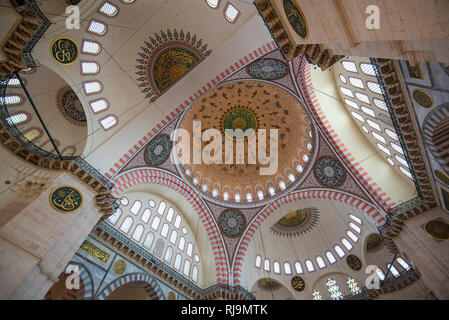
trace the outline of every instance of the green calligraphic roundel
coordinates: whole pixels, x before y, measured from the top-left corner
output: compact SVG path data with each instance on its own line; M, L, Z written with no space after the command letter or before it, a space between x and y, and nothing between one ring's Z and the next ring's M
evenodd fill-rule
M283 5L285 14L292 28L295 32L301 39L306 40L309 36L309 32L308 28L307 21L302 11L298 5L295 0L283 0Z
M293 289L299 292L303 291L305 288L305 282L303 278L299 276L294 276L291 281L291 286L292 284Z
M255 132L257 128L257 119L253 112L247 109L243 108L234 108L225 115L222 121L222 130L226 135L226 130L234 130L241 129L244 133L247 129L251 129ZM241 139L242 137L237 133L235 133L234 139Z
M54 41L51 46L51 55L56 62L63 65L70 65L74 63L77 59L79 55L79 50L77 44L72 40L68 38L62 37L64 38L59 38Z
M353 254L349 255L348 255L346 260L348 265L352 270L357 271L361 270L362 266L362 261L355 255L351 255Z
M69 186L60 186L52 191L50 195L50 203L54 209L62 213L70 213L74 212L79 209L82 204L83 199L80 191L73 187Z

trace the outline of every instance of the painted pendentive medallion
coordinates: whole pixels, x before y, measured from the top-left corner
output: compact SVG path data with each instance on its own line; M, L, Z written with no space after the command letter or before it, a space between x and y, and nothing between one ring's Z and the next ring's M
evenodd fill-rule
M51 192L50 197L50 203L53 208L58 211L62 213L70 213L74 212L79 209L82 204L83 199L80 191L73 187L69 186L61 186L56 188Z
M153 102L179 80L206 58L211 53L211 49L207 51L207 44L203 44L202 38L198 40L196 35L191 36L189 31L186 35L182 29L179 33L175 28L174 30L161 31L159 34L154 34L154 37L149 36L149 41L145 41L145 45L140 49L143 51L138 53L139 57L136 61L138 62L137 69L137 80L142 91L150 102Z
M52 43L51 48L51 55L54 60L58 63L64 65L70 65L75 62L79 55L79 50L77 44L70 38L63 37L57 39Z
M314 172L316 179L323 185L327 187L337 187L343 184L346 178L346 174L343 168L338 161L330 157L323 157L318 160L315 165Z
M291 281L292 288L296 291L300 292L304 290L305 288L305 282L303 278L299 276L294 276Z
M446 221L442 219L435 219L430 221L429 221L425 224L424 229L427 234L428 235L432 238L436 240L445 240L449 239L449 223Z
M420 89L416 89L415 91L414 89L412 96L416 103L417 103L424 108L432 108L434 104L432 97L425 91Z
M349 255L348 255L346 260L348 265L352 270L356 271L360 271L362 267L362 263L360 259L355 255L351 255L353 254Z
M319 211L315 208L305 208L297 210L288 213L274 224L269 230L278 236L287 237L296 237L304 234L308 232L318 223L319 217Z
M218 219L218 223L221 230L226 236L231 237L237 237L241 234L244 229L246 224L244 215L237 210L233 209L225 209L220 215Z
M168 158L170 154L172 145L170 138L166 135L159 135L150 141L147 146L144 153L144 158L145 162L149 165L157 166L165 162Z
M301 9L295 0L283 0L283 5L285 14L292 28L295 32L301 39L305 40L309 37L309 32L308 28L307 21Z
M126 265L125 261L121 260L117 260L114 264L113 266L113 270L115 274L120 275L122 275L126 270Z
M254 62L247 66L247 72L255 78L266 80L274 80L279 79L285 77L288 73L288 67L283 61L271 58L265 59L260 59Z
M69 86L65 86L57 92L56 104L60 112L64 118L74 126L85 127L87 126L87 119L83 107L74 90Z

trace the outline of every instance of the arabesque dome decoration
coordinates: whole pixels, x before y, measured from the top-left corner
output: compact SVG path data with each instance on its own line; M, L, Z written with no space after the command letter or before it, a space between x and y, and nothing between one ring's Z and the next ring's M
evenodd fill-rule
M193 154L199 154L210 141L202 141L201 150L193 150L193 138L190 140L190 163L185 163L178 165L178 169L183 177L199 192L212 201L236 207L255 205L268 200L281 192L288 192L292 186L298 184L306 171L307 164L312 162L313 139L315 136L308 113L297 97L278 85L258 80L246 80L226 83L214 88L198 99L184 115L178 123L178 127L186 130L193 137L193 123L198 120L201 124L201 132L212 128L218 130L222 136L222 164L193 164ZM273 175L260 175L260 167L267 168L269 164L261 165L256 151L257 164L250 164L248 160L248 138L244 139L244 164L236 164L236 142L234 142L234 164L225 164L225 140L230 138L224 133L225 129L255 129L257 139L259 130L265 129L267 134L266 145L267 154L270 155L270 129L278 129L278 169Z
M72 124L76 126L87 127L87 119L83 107L74 90L69 86L65 86L57 92L57 96L56 100L58 108L63 117Z
M176 29L172 31L168 29L166 33L162 31L158 34L154 34L154 38L150 36L149 42L145 41L145 46L141 48L143 52L139 53L140 58L136 60L139 64L135 67L139 70L135 73L139 76L137 80L142 91L151 102L155 101L159 97L175 83L207 57L211 53L211 49L207 51L207 44L203 44L203 39L197 39L196 35L191 36L189 31L186 35L182 29L179 33Z
M271 231L275 234L279 236L286 237L296 237L304 234L311 230L318 222L319 218L319 213L318 209L314 208L304 208L302 209L296 210L288 213L279 220L271 227Z

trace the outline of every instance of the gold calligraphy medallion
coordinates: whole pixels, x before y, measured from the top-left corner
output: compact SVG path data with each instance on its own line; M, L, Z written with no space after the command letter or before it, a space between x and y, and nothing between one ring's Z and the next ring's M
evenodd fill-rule
M50 203L54 209L62 213L70 213L74 212L79 209L82 203L82 196L80 191L70 186L60 186L52 191L50 195Z

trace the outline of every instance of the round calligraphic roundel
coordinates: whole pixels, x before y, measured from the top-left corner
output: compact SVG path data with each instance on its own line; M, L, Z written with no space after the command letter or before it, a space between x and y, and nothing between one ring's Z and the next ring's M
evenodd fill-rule
M274 80L279 79L286 76L288 71L287 65L282 61L276 59L269 58L265 59L261 59L254 62L250 64L247 68L247 72L252 76L259 79L270 80Z
M144 153L144 158L146 163L150 165L159 165L166 161L170 154L172 144L170 138L166 135L159 135L150 141Z
M348 255L346 260L348 265L352 270L357 271L361 270L362 266L362 263L360 259L356 256L351 254L352 255Z
M167 300L177 300L176 298L176 294L172 291L170 291L167 295Z
M307 21L301 9L295 0L283 0L283 5L284 11L288 21L289 21L290 25L295 32L301 39L306 40L309 36L309 32L308 28Z
M335 187L340 186L344 182L346 175L344 170L338 161L332 158L328 157L323 157L318 160L315 166L314 171L315 176L319 182L325 186L330 187Z
M427 222L424 227L425 232L432 238L436 240L440 240L440 241L449 239L449 223L443 220L439 219L435 219Z
M303 278L299 276L294 276L291 281L291 284L294 290L300 292L304 290L305 288L305 282Z
M230 237L235 237L239 236L244 229L245 225L245 218L242 213L237 210L233 209L225 209L220 215L218 219L218 223L220 228L224 234Z
M415 89L412 95L416 103L418 103L421 107L426 108L432 108L434 104L432 97L425 91L420 89Z
M57 39L52 43L51 48L51 55L54 60L58 63L64 65L70 65L74 63L77 59L79 55L79 50L77 45L71 38L62 37Z
M126 265L125 261L121 260L117 260L114 264L113 266L113 270L115 274L120 275L122 275L126 270Z
M83 201L82 196L80 191L73 187L69 186L61 186L56 188L51 192L50 197L50 203L54 209L62 213L70 213L74 212L79 209Z

